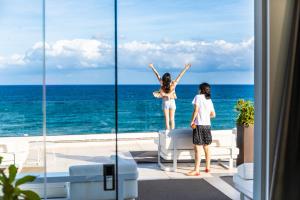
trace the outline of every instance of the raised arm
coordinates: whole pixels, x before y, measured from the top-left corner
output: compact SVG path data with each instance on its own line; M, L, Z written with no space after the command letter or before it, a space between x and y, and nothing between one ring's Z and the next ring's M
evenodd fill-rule
M178 83L187 70L191 67L191 64L185 64L185 65L184 69L183 69L175 80L176 83Z
M153 63L149 64L149 66L152 70L156 76L159 82L161 82L161 78L158 72L155 68L153 64L151 64Z

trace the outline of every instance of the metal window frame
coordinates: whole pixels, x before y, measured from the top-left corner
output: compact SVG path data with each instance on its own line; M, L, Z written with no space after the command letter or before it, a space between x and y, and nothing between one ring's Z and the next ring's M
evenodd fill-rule
M253 199L258 200L265 200L269 199L269 139L270 135L269 130L269 114L270 109L269 98L270 94L269 87L269 76L270 72L269 55L269 0L255 0L255 47L254 51L255 57L254 75L255 91L255 118L254 141L254 174L253 195Z

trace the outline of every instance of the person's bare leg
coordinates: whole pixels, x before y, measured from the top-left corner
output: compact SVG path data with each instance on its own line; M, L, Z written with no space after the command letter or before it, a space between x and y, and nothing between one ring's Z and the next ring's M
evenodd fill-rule
M171 129L174 129L175 127L175 110L173 109L171 109L169 110L170 118Z
M209 172L210 168L210 152L209 145L203 145L204 152L205 152L206 164L206 168Z
M199 172L200 170L200 164L201 160L200 153L200 147L202 146L198 145L194 145L195 155L195 166L194 171Z
M191 171L186 174L186 175L190 176L194 176L199 175L200 167L201 158L200 155L200 147L202 146L198 145L194 145L195 157L195 165L194 170Z
M164 109L165 122L166 130L169 130L170 129L169 120L169 109Z

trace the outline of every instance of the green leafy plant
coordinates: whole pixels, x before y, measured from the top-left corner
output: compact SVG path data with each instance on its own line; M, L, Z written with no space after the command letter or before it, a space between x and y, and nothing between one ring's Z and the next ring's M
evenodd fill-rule
M238 125L249 127L247 126L252 125L254 124L254 109L253 102L249 101L245 101L244 99L239 99L236 104L235 108L238 113L238 115L236 121Z
M35 192L28 190L21 190L20 185L30 182L34 181L36 177L28 175L16 180L17 170L16 166L11 164L8 168L8 176L2 169L0 172L0 186L2 187L2 191L3 195L0 199L5 200L17 200L21 199L30 200L40 200L40 197ZM2 162L3 157L0 157L0 165Z

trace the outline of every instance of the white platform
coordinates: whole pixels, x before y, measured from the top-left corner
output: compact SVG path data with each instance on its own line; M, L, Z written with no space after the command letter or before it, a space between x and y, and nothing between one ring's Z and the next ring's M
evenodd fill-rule
M158 148L158 162L162 169L170 171L170 170L175 171L177 170L177 160L190 160L194 159L194 148L192 136L192 129L174 129L169 132L163 131L159 131L159 137L157 142ZM225 166L229 169L233 167L233 159L236 159L239 152L239 150L236 145L236 134L235 130L214 130L211 132L212 136L212 144L209 145L210 149L211 159L215 159L221 162L225 160L229 162L229 166ZM160 161L160 157L166 160L172 160L173 164L172 168L166 166ZM204 153L201 153L201 158L205 158Z

